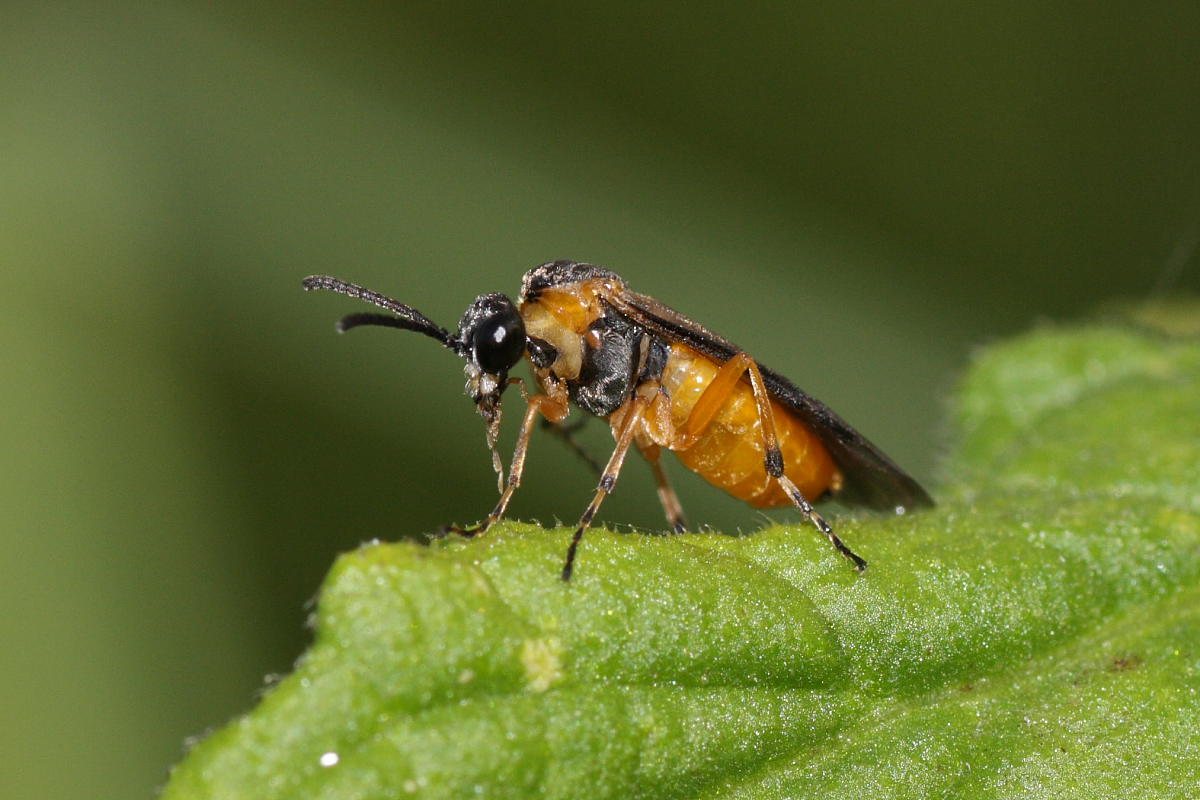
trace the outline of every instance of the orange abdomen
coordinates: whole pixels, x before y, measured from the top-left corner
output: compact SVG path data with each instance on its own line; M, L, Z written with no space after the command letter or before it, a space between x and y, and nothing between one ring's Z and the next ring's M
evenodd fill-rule
M670 446L682 463L712 484L757 507L772 507L792 504L786 495L766 472L761 427L751 386L745 381L740 381L707 427L693 443L685 448ZM783 457L785 473L808 500L815 501L841 481L840 473L822 442L786 408L771 400L776 433ZM673 344L661 381L670 395L672 418L676 428L681 429L699 398L719 369L719 364L685 345Z

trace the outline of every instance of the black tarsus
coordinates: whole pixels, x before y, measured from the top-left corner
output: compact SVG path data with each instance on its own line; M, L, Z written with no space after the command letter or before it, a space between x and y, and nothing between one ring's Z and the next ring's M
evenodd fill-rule
M789 481L790 487L788 493L801 510L828 539L839 553L851 561L856 571L861 573L867 568L868 563L849 548L835 533L824 518L816 511L802 494Z
M578 547L584 531L583 527L579 527L575 532L570 543L563 568L560 575L562 581L569 582L573 574L573 567Z

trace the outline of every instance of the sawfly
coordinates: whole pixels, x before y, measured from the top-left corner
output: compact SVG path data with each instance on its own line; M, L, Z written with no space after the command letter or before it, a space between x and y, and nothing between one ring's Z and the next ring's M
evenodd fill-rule
M561 578L571 578L580 541L606 496L612 492L631 446L635 446L651 467L668 524L678 533L688 529L682 509L660 461L663 448L673 452L686 467L730 494L759 508L794 505L860 572L867 564L841 540L811 503L833 496L846 505L901 512L934 504L927 492L879 449L827 407L729 341L651 297L631 290L616 272L592 264L561 260L539 265L525 274L517 303L501 293L481 294L467 309L452 334L410 306L331 276L306 277L303 288L330 290L374 304L390 313L354 313L338 322L340 331L371 324L425 333L466 360L466 391L485 421L489 448L500 483L500 498L491 512L475 529L452 528L465 536L481 534L503 516L522 478L530 437L539 418L559 426L575 406L610 423L615 444L592 498L580 518L567 551ZM505 480L496 442L500 426L502 394L515 383L525 399L524 415ZM529 362L538 392L508 374L523 358Z

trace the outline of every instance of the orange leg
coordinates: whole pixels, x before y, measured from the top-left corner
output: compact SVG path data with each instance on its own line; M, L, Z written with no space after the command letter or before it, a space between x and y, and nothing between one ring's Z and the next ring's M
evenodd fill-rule
M684 533L687 529L687 523L679 500L668 479L660 459L661 451L659 446L652 444L644 446L639 442L638 447L640 452L650 465L656 482L658 496L669 524L675 533Z
M755 363L747 353L738 353L722 365L712 380L697 400L678 434L677 442L681 445L678 449L686 449L704 432L720 410L726 404L737 387L742 377ZM771 442L775 439L773 419L769 414L764 415L762 405L759 404L760 417L764 417L764 429L769 428L769 435ZM755 390L755 399L758 400L758 392Z
M767 474L776 480L796 507L819 531L825 535L841 555L852 561L857 571L862 571L868 563L847 547L834 532L830 526L785 474L784 461L778 443L769 395L756 362L747 353L739 353L723 365L698 399L683 426L681 433L682 443L687 447L701 435L734 392L742 376L748 372L756 406L764 448L764 463Z
M542 394L527 397L527 405L521 428L515 444L507 481L496 505L492 511L481 524L473 528L461 528L449 525L448 530L468 537L483 534L494 523L503 516L512 497L521 482L530 437L534 426L540 415L553 422L559 422L565 417L568 409L563 402Z

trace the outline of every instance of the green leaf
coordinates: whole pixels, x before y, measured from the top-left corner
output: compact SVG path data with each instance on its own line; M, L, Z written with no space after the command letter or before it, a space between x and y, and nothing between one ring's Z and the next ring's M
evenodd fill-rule
M707 534L652 536L594 530L585 538L572 584L557 578L570 531L504 523L479 541L370 545L340 558L322 587L314 644L291 675L267 693L258 708L202 742L174 772L166 798L393 798L406 796L750 798L803 797L1191 797L1200 776L1200 344L1118 325L1041 330L981 355L963 382L953 419L958 433L937 510L895 518L836 515L837 529L872 565L857 575L808 526L775 527L744 537Z

